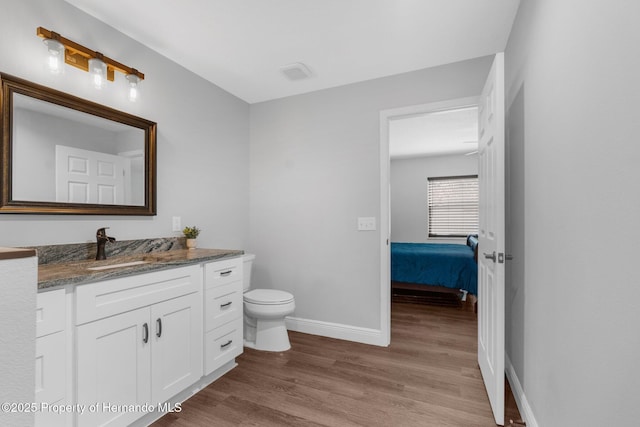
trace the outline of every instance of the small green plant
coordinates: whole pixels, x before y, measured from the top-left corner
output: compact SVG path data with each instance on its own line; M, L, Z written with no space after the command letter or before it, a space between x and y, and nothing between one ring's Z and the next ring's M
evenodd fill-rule
M188 239L196 239L201 231L202 230L198 229L195 225L190 227L188 226L183 229L183 232L184 236Z

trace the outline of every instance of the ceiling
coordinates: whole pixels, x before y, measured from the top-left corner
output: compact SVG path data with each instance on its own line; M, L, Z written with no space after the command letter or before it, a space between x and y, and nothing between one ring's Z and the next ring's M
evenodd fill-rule
M427 113L389 121L390 158L394 159L459 154L469 155L477 153L478 145L478 107L467 107L456 109Z
M169 1L147 0L65 0L136 40L249 103L259 102L450 63L503 51L519 4L519 0L191 0ZM312 71L308 79L290 81L280 71L280 67L298 62L305 64ZM144 70L147 78L153 78L153 70Z

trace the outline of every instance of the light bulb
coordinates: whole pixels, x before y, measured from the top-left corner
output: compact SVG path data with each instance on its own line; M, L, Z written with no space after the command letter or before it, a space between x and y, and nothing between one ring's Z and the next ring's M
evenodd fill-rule
M93 82L94 87L99 90L103 88L106 80L107 74L107 66L101 59L95 58L89 59L89 71L92 76Z
M139 96L138 87L139 81L140 83L140 78L135 74L127 74L126 77L129 83L129 100L132 102L136 102Z
M54 74L58 74L62 72L63 68L65 49L64 45L58 41L53 39L45 39L43 41L47 47L49 53L48 64L49 71Z

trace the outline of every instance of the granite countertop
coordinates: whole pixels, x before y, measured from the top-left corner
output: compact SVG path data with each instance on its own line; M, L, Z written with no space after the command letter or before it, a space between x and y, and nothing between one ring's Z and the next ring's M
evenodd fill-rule
M172 249L172 250L143 253L136 253L120 256L115 256L101 261L89 260L71 261L38 265L38 290L47 289L71 284L76 285L161 270L240 256L245 252L241 250L209 249ZM144 260L144 263L128 266L102 270L90 270L88 268L135 262Z

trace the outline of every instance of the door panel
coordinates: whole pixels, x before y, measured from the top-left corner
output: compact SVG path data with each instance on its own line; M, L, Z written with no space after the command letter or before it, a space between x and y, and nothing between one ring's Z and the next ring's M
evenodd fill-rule
M478 313L478 361L497 425L504 425L504 341L505 337L504 318L504 278L505 219L504 180L505 171L504 92L504 54L499 52L495 58L480 99L479 118L479 166L480 212L479 247L478 266L479 270Z
M59 145L56 145L56 201L62 202L111 204L124 204L126 197L124 183L125 177L128 173L125 167L131 163L125 162L125 158L115 155Z

